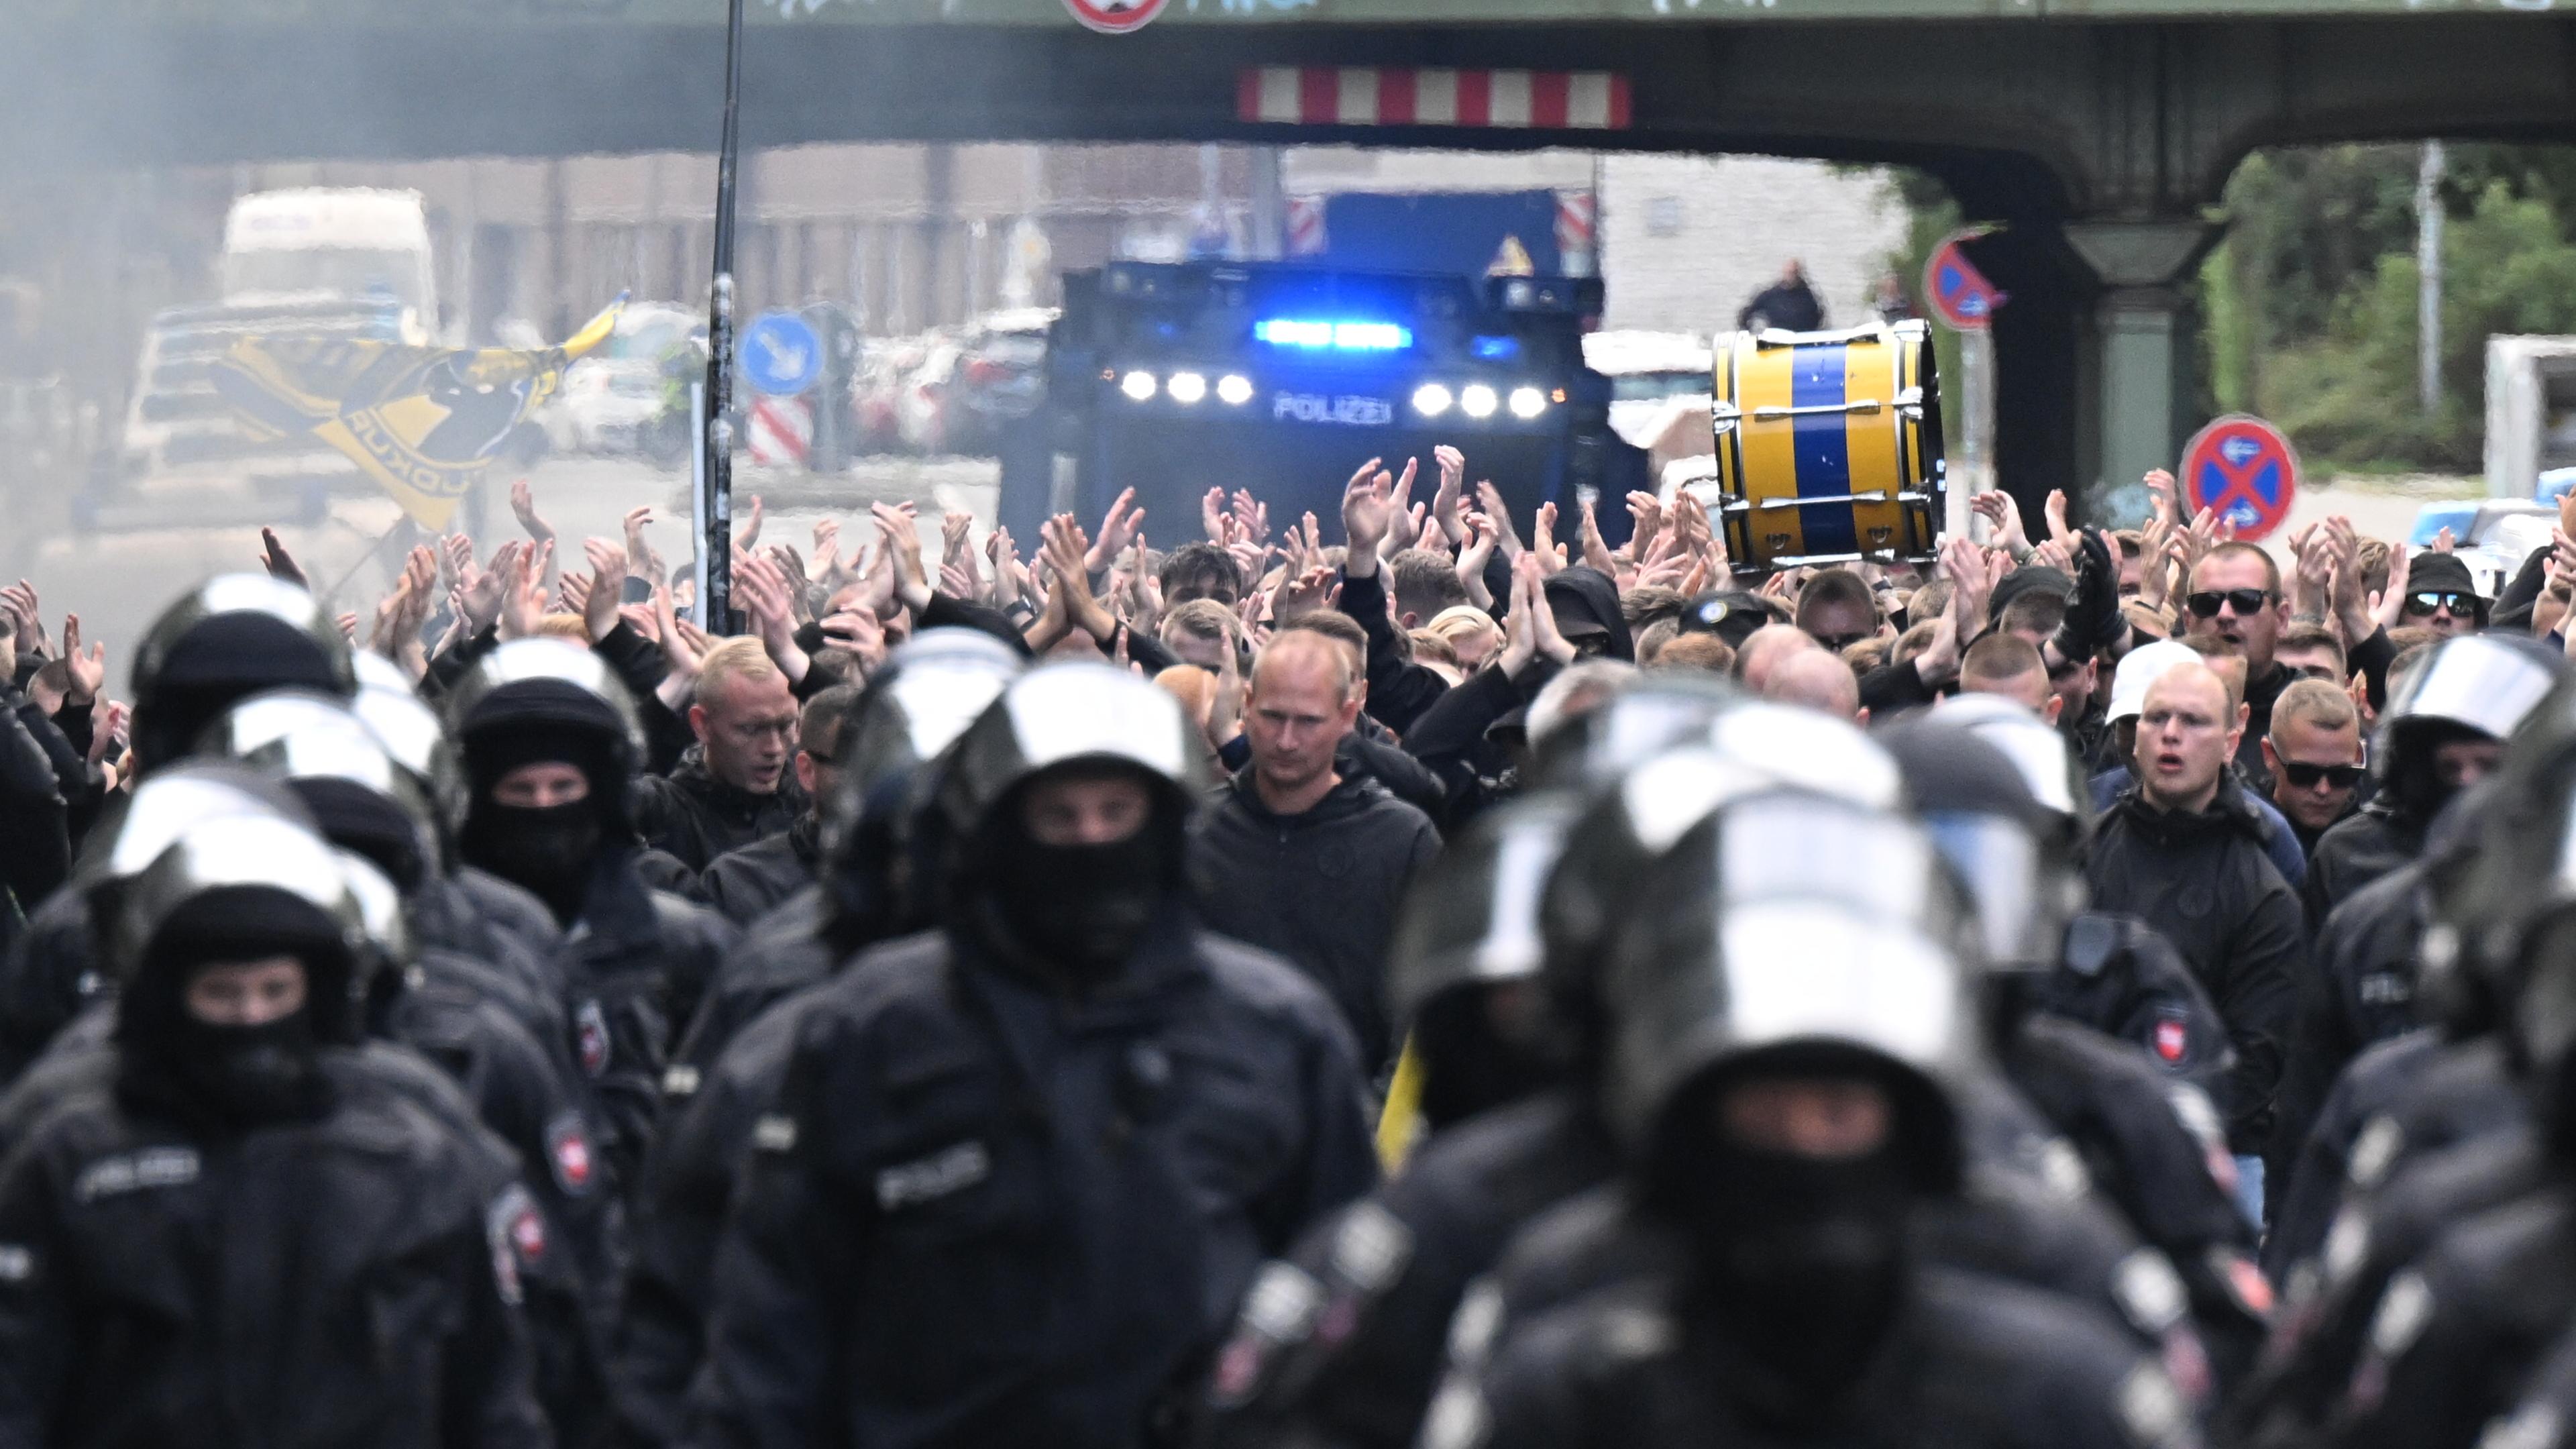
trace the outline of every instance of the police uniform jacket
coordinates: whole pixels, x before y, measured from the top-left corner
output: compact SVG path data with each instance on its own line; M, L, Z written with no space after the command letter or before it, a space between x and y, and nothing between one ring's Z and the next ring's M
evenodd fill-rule
M1439 1377L1452 1318L1471 1282L1491 1269L1514 1233L1539 1213L1614 1176L1619 1162L1609 1134L1575 1092L1556 1091L1472 1117L1430 1138L1397 1176L1371 1194L1314 1225L1286 1257L1265 1267L1214 1366L1209 1398L1216 1425L1211 1442L1231 1449L1323 1443L1378 1449L1409 1449Z
M1812 1445L1941 1445L1948 1449L2185 1449L2200 1442L2189 1403L2151 1358L2117 1329L2076 1305L2030 1289L1936 1269L1919 1269L1869 1365L1818 1422L1787 1429L1749 1408L1742 1390L1751 1372L1738 1351L1661 1283L1572 1306L1536 1325L1491 1366L1474 1395L1444 1396L1425 1432L1425 1449L1594 1449L1658 1449L1721 1444L1756 1449Z
M966 935L929 934L879 946L834 977L799 1021L777 1112L760 1123L719 1255L698 1442L710 1446L864 1444L874 1449L1040 1443L1071 1449L1143 1443L1158 1404L1193 1397L1211 1352L1263 1259L1285 1251L1304 1224L1368 1188L1376 1174L1353 1049L1329 1002L1304 978L1276 960L1205 932L1171 910L1112 982L1088 994L1049 990Z
M334 1104L320 1119L201 1139L125 1110L106 1086L61 1099L0 1168L0 1442L29 1445L542 1446L550 1440L532 1397L514 1240L532 1220L523 1189L490 1175L491 1160L374 1067L375 1055L326 1052Z

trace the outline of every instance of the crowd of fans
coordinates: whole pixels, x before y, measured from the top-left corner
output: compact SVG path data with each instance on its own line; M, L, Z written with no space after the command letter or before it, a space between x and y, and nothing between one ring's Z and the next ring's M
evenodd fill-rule
M191 589L133 650L131 702L108 698L106 653L22 581L0 595L0 1444L998 1445L2316 1444L2550 1446L2576 1401L2576 950L2576 688L2569 681L2576 517L2492 600L2443 542L2415 552L2329 518L2266 550L2180 508L2165 474L2139 530L2076 530L2052 494L2036 534L2001 492L1933 563L1739 573L1702 502L1631 494L1615 549L1588 503L1519 518L1447 448L1352 475L1337 519L1274 520L1250 493L1208 489L1192 541L1158 552L1132 495L1028 539L878 503L864 545L823 522L806 550L765 537L757 504L732 548L735 629L711 636L640 508L576 559L519 489L524 539L424 543L366 617L332 612L273 533L262 569Z

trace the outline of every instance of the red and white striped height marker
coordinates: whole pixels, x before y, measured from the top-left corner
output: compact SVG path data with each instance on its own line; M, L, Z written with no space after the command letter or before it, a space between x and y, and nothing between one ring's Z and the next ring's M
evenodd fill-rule
M1597 195L1588 190L1558 192L1555 234L1562 272L1571 276L1592 276L1597 269L1596 239L1597 233Z
M1547 130L1619 130L1631 124L1630 84L1624 73L1397 67L1261 67L1242 70L1238 84L1238 119L1248 123L1348 126L1419 126L1517 128Z
M786 466L805 462L813 436L813 417L810 403L802 397L781 397L759 396L753 402L748 421L748 445L752 463L764 466Z
M1288 197L1286 205L1286 252L1292 256L1322 255L1329 245L1325 222L1325 198L1318 196Z

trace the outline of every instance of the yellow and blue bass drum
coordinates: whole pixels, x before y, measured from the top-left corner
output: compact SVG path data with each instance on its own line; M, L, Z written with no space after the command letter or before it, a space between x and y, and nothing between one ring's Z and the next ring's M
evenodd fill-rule
M1936 557L1945 507L1945 475L1936 368L1927 323L1912 320L1839 332L1731 334L1715 345L1713 416L1722 528L1735 568L1759 572L1834 561L1929 562Z

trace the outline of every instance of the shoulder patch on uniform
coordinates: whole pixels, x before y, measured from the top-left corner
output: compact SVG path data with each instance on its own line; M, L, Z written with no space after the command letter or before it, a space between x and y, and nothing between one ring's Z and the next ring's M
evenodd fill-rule
M86 1204L140 1190L177 1186L196 1181L202 1168L199 1155L194 1148L176 1146L151 1148L101 1159L80 1171L73 1184L74 1200Z
M892 1211L933 1201L965 1190L985 1180L991 1172L990 1156L983 1142L969 1139L915 1160L881 1170L875 1178L875 1194L881 1210Z
M2183 1397L2163 1371L2152 1362L2141 1361L2125 1378L2117 1391L2115 1409L2123 1430L2139 1449L2180 1449L2196 1443L2190 1412Z
M581 1067L586 1075L595 1078L601 1075L610 1064L613 1050L611 1036L603 1008L594 997L582 1001L576 1011L576 1042Z
M2164 1253L2151 1248L2140 1248L2125 1256L2116 1267L2113 1282L2114 1295L2124 1313L2140 1329L2150 1337L2160 1336L2182 1317L2187 1305L2187 1290Z
M569 1111L558 1115L546 1128L547 1147L551 1168L559 1188L569 1196L579 1197L587 1194L594 1185L596 1164L585 1127L578 1113Z
M525 1188L514 1182L497 1194L487 1207L485 1227L497 1292L505 1303L515 1306L523 1300L522 1263L532 1263L542 1256L546 1246L543 1225Z
M1352 1208L1335 1234L1330 1261L1331 1270L1337 1278L1362 1294L1376 1294L1395 1278L1410 1259L1414 1243L1412 1230L1379 1204L1363 1201Z
M0 1283L17 1283L26 1281L33 1276L36 1261L33 1250L26 1245L11 1243L0 1243Z
M2476 1449L2559 1449L2564 1437L2564 1425L2561 1415L2550 1404L2535 1402L2526 1404L2510 1414L2490 1422L2477 1442Z
M687 1063L674 1063L665 1069L660 1088L666 1098L682 1099L694 1096L701 1086L701 1072L697 1066Z

